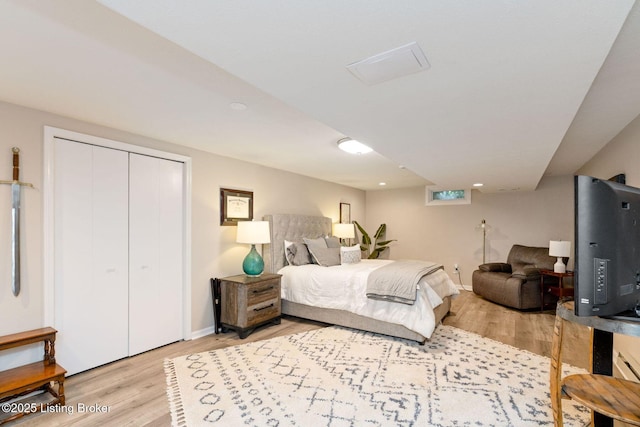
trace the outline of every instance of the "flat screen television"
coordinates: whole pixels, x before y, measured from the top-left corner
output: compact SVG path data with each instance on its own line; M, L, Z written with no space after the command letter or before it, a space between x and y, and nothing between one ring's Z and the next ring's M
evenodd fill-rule
M603 180L587 176L575 176L575 281L574 285L575 311L576 316L592 316L613 317L640 321L640 189L610 180Z

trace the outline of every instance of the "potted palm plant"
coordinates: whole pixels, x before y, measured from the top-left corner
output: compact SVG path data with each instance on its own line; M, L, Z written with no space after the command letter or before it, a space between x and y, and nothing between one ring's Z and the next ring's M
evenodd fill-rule
M395 239L389 240L383 240L386 232L386 224L381 224L378 228L372 239L362 226L357 221L353 221L361 235L361 240L360 247L362 251L366 253L368 259L377 259L384 250L386 250L391 242L396 241Z

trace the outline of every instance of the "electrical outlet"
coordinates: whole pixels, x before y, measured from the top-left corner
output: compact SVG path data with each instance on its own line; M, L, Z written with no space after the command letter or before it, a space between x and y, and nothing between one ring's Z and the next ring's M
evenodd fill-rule
M456 262L456 264L454 264L454 272L457 272L455 273L459 272L459 266Z

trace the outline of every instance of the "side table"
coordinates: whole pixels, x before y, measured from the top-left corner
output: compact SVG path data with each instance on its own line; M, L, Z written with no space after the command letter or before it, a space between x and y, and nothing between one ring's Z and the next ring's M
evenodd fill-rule
M258 327L269 323L280 324L281 320L281 275L275 274L264 274L257 277L242 275L233 276L217 279L219 286L219 317L221 330L228 328L236 330L242 340Z
M640 427L640 383L612 377L613 351L613 334L618 333L633 336L640 336L640 322L624 321L593 316L579 317L574 314L574 301L558 302L556 313L552 346L550 376L550 385L551 403L556 427L563 427L562 398L571 398L592 410L592 422L595 427L613 426L613 418ZM562 378L562 346L564 326L565 321L575 322L592 328L591 374L575 374Z
M575 276L573 271L567 271L564 273L559 273L552 270L542 269L540 270L541 278L540 284L541 306L541 311L544 311L544 298L545 290L561 299L567 296L574 296L574 288L564 287L564 279ZM553 279L557 279L557 286L553 284ZM545 275L549 279L545 282Z

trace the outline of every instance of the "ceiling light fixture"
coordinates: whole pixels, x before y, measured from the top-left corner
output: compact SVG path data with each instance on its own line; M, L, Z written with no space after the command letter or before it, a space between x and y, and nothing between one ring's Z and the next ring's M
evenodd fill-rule
M483 183L475 183L474 182L473 187L482 187L483 185Z
M347 138L340 139L337 143L340 149L351 154L365 154L373 151L371 148L357 141L347 137Z
M390 50L351 64L346 68L356 77L368 85L372 85L422 71L428 69L430 65L424 53L416 42L410 43Z
M247 105L243 103L239 102L233 102L229 105L231 109L238 111L243 111L247 109Z

